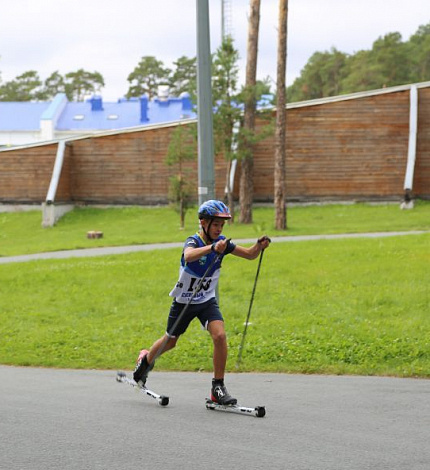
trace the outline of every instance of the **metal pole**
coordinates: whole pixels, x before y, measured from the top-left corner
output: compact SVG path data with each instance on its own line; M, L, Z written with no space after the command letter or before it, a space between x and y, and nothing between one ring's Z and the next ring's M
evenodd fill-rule
M211 63L210 44L209 11L208 0L196 0L197 12L197 85L198 101L197 105L198 111L198 189L199 205L205 201L211 199L215 199L214 153L211 80Z

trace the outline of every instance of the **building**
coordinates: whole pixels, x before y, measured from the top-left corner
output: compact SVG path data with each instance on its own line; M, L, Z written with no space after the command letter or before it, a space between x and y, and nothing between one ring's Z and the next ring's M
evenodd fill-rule
M196 117L189 94L184 94L178 98L168 96L168 87L159 87L158 96L151 101L145 96L130 99L122 98L115 102L103 102L102 96L94 96L84 102L69 102L63 93L58 94L51 102L0 102L0 146L9 147L94 134L105 131L131 128L139 126L162 124Z
M355 201L401 201L406 195L413 198L430 199L430 81L297 103L287 104L286 143L286 197L289 202ZM142 205L166 203L168 199L169 181L175 170L166 164L166 157L173 134L178 127L196 124L196 119L184 119L174 122L103 131L96 134L63 139L0 150L0 205L43 204L51 209L66 205L72 207L76 204L119 204ZM273 202L275 140L273 134L254 145L254 202ZM229 164L221 153L215 156L215 189L217 198L223 198ZM197 158L185 164L188 177L198 191ZM241 169L240 162L234 176L234 197L238 197L238 181ZM257 128L266 124L260 119L256 119ZM56 220L55 210L49 220Z

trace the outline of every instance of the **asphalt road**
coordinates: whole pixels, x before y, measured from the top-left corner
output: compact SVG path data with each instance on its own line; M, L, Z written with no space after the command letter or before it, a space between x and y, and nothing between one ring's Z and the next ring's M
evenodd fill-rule
M170 404L166 407L159 406L156 401L115 380L115 371L87 371L23 368L0 366L0 466L2 470L100 469L203 470L207 469L240 470L244 469L341 470L428 470L430 466L430 381L398 378L331 376L308 376L277 374L229 374L226 383L231 393L239 398L240 403L247 406L266 405L267 413L264 418L206 410L204 400L209 391L211 375L206 373L174 373L152 372L148 383L154 390L170 396Z

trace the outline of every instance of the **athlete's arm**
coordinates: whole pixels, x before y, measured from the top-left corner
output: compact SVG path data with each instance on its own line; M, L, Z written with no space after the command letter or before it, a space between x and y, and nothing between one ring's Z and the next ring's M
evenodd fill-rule
M260 253L270 245L271 239L266 236L262 236L264 237L259 238L255 244L250 247L244 247L237 244L235 248L232 252L233 255L250 260L257 258Z
M184 251L184 259L186 263L189 263L195 261L199 259L203 256L208 255L211 251L212 245L207 245L207 246L196 248L190 247L186 247Z
M228 239L221 239L211 245L206 246L197 248L193 247L186 247L184 251L184 259L186 263L192 262L197 260L213 251L219 254L221 254L225 252L230 242Z

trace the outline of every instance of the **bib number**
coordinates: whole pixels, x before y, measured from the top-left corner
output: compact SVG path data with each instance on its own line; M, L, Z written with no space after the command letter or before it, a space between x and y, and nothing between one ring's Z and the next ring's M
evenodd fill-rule
M212 280L212 278L209 278L207 281L205 277L198 291L199 293L202 289L205 291L207 291L210 287ZM198 281L198 278L192 277L191 276L190 283L190 284L188 288L188 292L193 292L196 281Z

